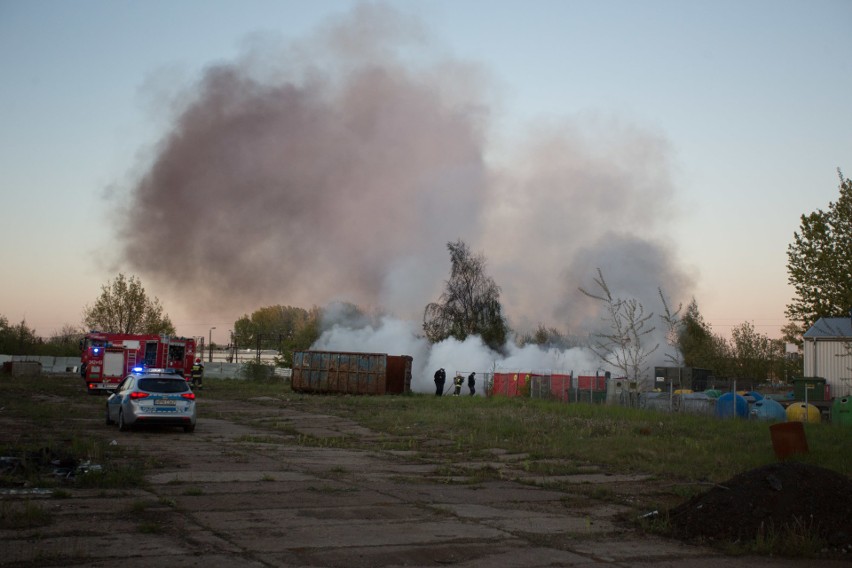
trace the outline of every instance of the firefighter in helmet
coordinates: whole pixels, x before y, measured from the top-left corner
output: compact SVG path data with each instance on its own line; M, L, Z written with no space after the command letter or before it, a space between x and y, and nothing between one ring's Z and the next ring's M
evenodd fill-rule
M459 396L460 394L463 383L463 378L461 374L457 374L454 378L454 391L453 396Z
M203 379L204 367L202 362L200 358L197 358L191 368L191 384L194 388L196 385L199 389L203 389L202 383Z

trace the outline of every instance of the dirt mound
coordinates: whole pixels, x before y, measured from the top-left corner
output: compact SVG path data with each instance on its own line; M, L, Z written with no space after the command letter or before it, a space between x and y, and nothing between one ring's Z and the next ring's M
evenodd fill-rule
M674 535L687 540L700 539L719 541L750 541L771 536L798 535L817 536L833 547L852 547L852 480L842 474L812 465L783 462L760 467L740 474L670 511L670 521Z

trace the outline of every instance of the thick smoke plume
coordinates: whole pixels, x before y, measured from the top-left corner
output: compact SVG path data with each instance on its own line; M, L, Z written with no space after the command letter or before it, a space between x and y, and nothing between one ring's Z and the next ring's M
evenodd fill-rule
M230 314L274 303L309 306L340 298L365 306L404 309L421 304L434 293L447 239L477 237L488 188L481 117L468 103L442 91L435 68L408 68L382 43L396 36L388 31L394 16L378 8L362 8L345 24L331 27L321 42L312 42L281 56L288 61L304 50L308 55L278 75L254 52L237 62L207 69L194 97L176 118L173 129L164 139L149 170L133 188L124 221L124 257L132 268L180 292L198 306L216 305ZM142 232L134 225L137 218L157 222ZM369 58L351 60L363 53Z
M471 347L477 339L425 349L417 333L424 306L437 298L450 271L446 243L461 238L486 257L489 273L500 286L506 315L514 329L527 330L541 323L581 335L600 325L597 306L577 289L589 286L599 266L616 293L638 298L651 311L659 312L658 285L677 303L687 297L691 284L663 239L672 215L669 151L664 139L618 120L576 115L531 128L524 139L501 141L501 159L494 155L491 90L477 66L438 56L418 24L384 6L366 5L320 29L316 37L284 48L256 47L241 58L208 68L176 115L144 173L133 184L120 220L124 262L197 312L235 318L269 304L312 306L342 300L413 322L390 319L377 326L329 325L319 347L411 354L426 370L439 363L450 371L450 352L480 352L452 365L483 371L495 365L494 355ZM537 351L532 358L569 357ZM393 338L407 338L397 351L390 346ZM146 219L146 230L139 230L135 219Z

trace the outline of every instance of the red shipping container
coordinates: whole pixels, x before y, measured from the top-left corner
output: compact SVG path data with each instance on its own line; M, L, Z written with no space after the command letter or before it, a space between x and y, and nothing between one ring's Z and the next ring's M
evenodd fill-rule
M551 381L550 386L552 395L559 400L568 401L570 400L570 396L572 385L572 375L568 374L553 374L551 377Z
M514 397L521 396L525 391L525 386L529 379L529 374L517 373L495 373L494 376L492 391L492 396L499 396Z
M597 392L606 391L606 377L602 375L600 376L583 376L581 375L577 377L579 391L580 390L585 391L595 391Z

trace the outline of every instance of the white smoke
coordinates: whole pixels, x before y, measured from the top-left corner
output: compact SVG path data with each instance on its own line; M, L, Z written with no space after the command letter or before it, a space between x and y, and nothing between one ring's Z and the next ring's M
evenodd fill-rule
M386 316L380 318L378 323L352 327L339 323L332 324L311 347L311 350L377 353L385 353L389 355L408 355L413 357L411 390L420 394L434 392L433 374L437 369L444 368L450 381L457 373L465 377L471 372L476 372L479 377L477 395L483 395L481 379L489 373L519 371L544 371L583 374L593 373L596 369L609 370L600 366L600 361L591 350L578 347L562 350L531 345L520 347L509 341L504 348L507 354L502 355L488 348L478 336L471 336L462 341L451 337L433 345L421 334L417 323Z

